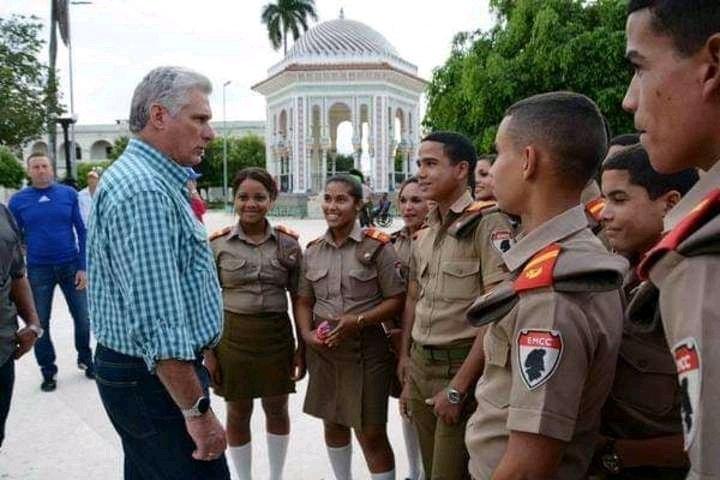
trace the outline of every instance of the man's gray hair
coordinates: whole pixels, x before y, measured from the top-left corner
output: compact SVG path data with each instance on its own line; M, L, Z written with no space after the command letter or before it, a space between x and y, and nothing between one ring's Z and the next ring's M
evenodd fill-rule
M149 119L151 105L158 104L164 107L174 116L189 102L189 93L194 90L199 90L207 95L212 92L212 85L209 79L203 75L183 67L171 66L162 66L154 69L147 74L135 89L132 100L129 121L129 128L132 133L138 133L145 127Z

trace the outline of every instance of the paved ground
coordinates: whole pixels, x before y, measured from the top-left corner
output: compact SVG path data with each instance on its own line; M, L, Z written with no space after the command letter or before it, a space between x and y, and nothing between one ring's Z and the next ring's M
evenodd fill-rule
M39 388L41 378L32 352L16 364L16 385L7 428L5 444L0 452L0 480L122 479L122 457L119 441L102 408L94 382L85 378L81 371L76 369L71 318L59 289L55 297L51 323L53 340L58 352L58 389L52 393L41 392ZM302 406L306 385L305 380L298 385L298 393L291 396L290 407L292 429L285 479L333 479L324 447L321 422L302 413ZM254 439L254 474L256 479L266 479L268 475L263 415L258 403L252 424ZM388 431L395 450L398 478L403 478L407 466L396 401L391 401ZM324 221L283 219L278 221L298 231L303 245L324 232ZM354 447L353 470L356 479L370 478L359 447L355 442ZM233 222L231 215L212 212L205 218L210 231ZM222 398L213 396L213 406L221 419L226 415Z

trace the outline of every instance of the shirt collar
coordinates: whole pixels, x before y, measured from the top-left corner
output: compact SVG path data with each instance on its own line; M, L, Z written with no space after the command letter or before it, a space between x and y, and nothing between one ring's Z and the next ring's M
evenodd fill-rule
M544 223L536 229L519 239L503 257L504 262L510 271L514 271L523 265L541 250L551 244L576 233L588 227L588 223L583 204L565 211Z
M355 222L353 228L348 237L358 243L363 240L363 231L358 222ZM323 237L326 243L335 246L335 243L329 228L327 229Z
M700 177L699 181L695 185L666 216L664 223L664 228L666 232L671 230L687 216L709 193L720 185L720 160L718 160L713 167Z
M235 237L247 243L255 244L255 242L250 240L250 238L246 235L239 222L233 226L230 234L229 239ZM275 232L266 219L265 222L265 232L262 239L259 244L265 243L268 239L275 236Z
M464 212L467 208L467 207L473 203L473 199L469 192L470 191L465 190L463 194L451 205L449 212L451 212L458 215ZM436 205L429 213L427 219L427 223L434 225L440 224L441 221L438 206Z
M137 138L134 138L129 141L126 151L130 154L134 154L143 158L148 166L173 184L176 184L181 187L185 187L190 176L187 167L181 166L155 147L144 141Z

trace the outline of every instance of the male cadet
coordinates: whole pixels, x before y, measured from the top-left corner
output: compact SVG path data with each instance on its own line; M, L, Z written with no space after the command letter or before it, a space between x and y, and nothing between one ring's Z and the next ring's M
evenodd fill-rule
M602 117L596 105L585 96L567 92L556 92L530 97L509 107L495 137L498 156L493 168L498 207L521 218L522 231L503 259L512 277L475 302L467 316L474 325L490 324L484 337L485 369L476 389L477 410L468 423L466 441L470 456L470 473L477 479L582 479L591 460L602 408L611 386L622 331L623 309L620 287L628 264L623 258L609 254L590 229L579 195L605 156L607 140Z
M494 202L473 202L470 192L473 191L473 177L477 156L474 148L467 138L457 133L437 132L426 136L420 144L418 177L423 197L437 203L428 214L427 226L414 242L410 265L410 278L405 309L403 315L403 340L398 371L404 385L402 397L408 407L410 418L417 428L425 472L428 479L458 480L467 477L467 453L463 440L466 422L474 408L474 402L466 396L476 383L482 368L482 339L477 330L465 322L465 313L475 298L508 277L501 258L502 250L509 248L513 232L507 216L497 210Z
M684 452L680 410L681 397L675 369L675 362L666 342L655 296L644 310L634 312L633 317L626 317L613 386L603 410L601 432L603 439L597 446L592 471L605 473L603 478L617 480L680 480L686 477L688 461ZM602 167L602 190L607 203L602 212L604 232L615 252L628 259L632 267L636 267L643 254L661 238L664 216L699 179L696 169L686 169L674 174L664 175L653 170L645 150L640 144L622 150L605 160ZM637 293L640 282L634 270L629 271L623 286L627 300L632 299Z
M661 173L670 173L693 167L705 170L700 180L665 218L664 225L667 235L646 257L639 267L639 277L648 279L660 290L659 304L667 341L675 358L679 381L683 394L682 413L685 445L691 464L689 479L720 478L720 296L717 291L720 280L720 124L720 2L716 0L630 0L627 26L627 57L634 65L635 73L623 104L624 108L634 114L635 127L641 132L641 142L647 150L653 167Z

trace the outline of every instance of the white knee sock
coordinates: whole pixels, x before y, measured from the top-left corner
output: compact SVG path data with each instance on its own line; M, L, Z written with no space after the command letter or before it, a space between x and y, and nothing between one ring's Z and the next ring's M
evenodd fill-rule
M350 442L348 445L337 448L327 446L328 453L330 461L336 480L351 480L352 445Z
M395 471L394 469L389 471L381 473L373 474L371 472L371 480L395 480Z
M281 480L287 453L289 439L289 435L277 435L267 432L267 442L269 463L270 475L270 480Z
M409 468L408 476L410 480L423 480L423 468L420 453L419 442L415 426L406 418L402 416L402 428L408 460Z
M228 447L229 453L235 467L239 480L251 480L252 478L251 472L252 458L252 443L248 442L247 444L241 446L231 447L233 446Z

